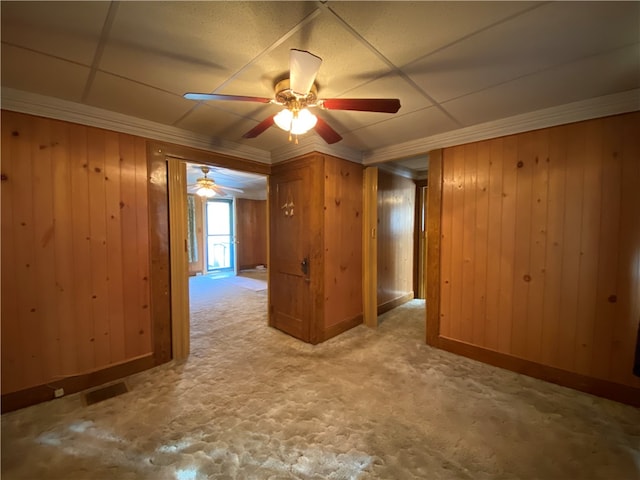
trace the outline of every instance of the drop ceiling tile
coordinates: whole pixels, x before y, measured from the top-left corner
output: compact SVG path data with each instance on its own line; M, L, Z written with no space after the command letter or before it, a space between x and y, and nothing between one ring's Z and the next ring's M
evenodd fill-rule
M422 2L418 1L400 2L330 2L329 7L396 66L402 66L476 31L534 6L538 2Z
M276 80L288 77L289 68L289 49L295 48L309 51L323 60L316 78L319 89L319 96L323 98L336 96L378 76L382 72L387 72L386 64L367 48L355 40L330 14L323 12L275 48L264 55L256 62L245 69L217 93L228 93L261 96L274 95L273 87Z
M402 143L419 139L457 128L456 124L452 120L436 107L431 107L396 117L392 120L379 122L360 129L342 133L345 145L365 151Z
M545 5L497 26L481 32L425 58L406 66L405 70L416 83L438 101L442 102L547 68L611 50L636 42L640 36L640 2L551 2Z
M21 46L54 56L88 65L92 63L109 7L109 2L53 2L49 1L35 2L10 2L2 1L1 6L1 32L2 42Z
M524 77L444 103L442 106L466 125L472 125L586 99L631 90L640 87L640 43L609 54L596 56L577 62Z
M121 2L100 65L101 69L176 93L190 91L211 92L260 53L264 48L296 25L308 12L312 5L293 3L287 9L273 2Z
M73 63L19 48L3 44L1 54L1 66L2 86L76 102L80 101L90 72L89 68Z
M117 77L103 73L97 73L86 101L86 103L97 107L143 119L170 125L193 107L191 102L179 96L157 90Z
M177 127L216 137L223 137L231 141L241 141L244 134L265 118L276 113L277 107L268 105L256 107L255 104L240 102L214 102L221 105L220 107L203 104L193 110L176 125ZM239 114L242 109L249 114ZM256 122L250 118L255 116ZM253 109L250 113L247 109Z

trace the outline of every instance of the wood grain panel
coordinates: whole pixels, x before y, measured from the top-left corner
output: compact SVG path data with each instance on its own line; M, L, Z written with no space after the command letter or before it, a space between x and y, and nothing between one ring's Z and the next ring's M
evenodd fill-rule
M324 155L324 204L323 208L324 262L324 310L323 329L328 330L332 327L361 315L363 310L362 295L362 237L363 169L361 165L348 161Z
M91 270L90 285L91 283L92 312L91 316L94 326L94 336L92 340L95 346L95 359L96 365L108 365L110 361L110 331L108 311L108 299L107 270L108 266L107 249L107 230L106 225L107 219L105 173L105 135L97 129L89 128L87 132L87 158L89 177L89 210L90 232Z
M480 142L477 146L475 171L476 175L475 217L474 228L476 233L474 241L474 261L472 265L474 269L473 275L474 279L473 300L473 318L477 318L481 321L471 321L471 343L483 343L486 335L487 327L487 280L488 263L489 203L490 142Z
M238 198L236 201L236 220L237 254L238 268L241 270L254 268L259 265L267 265L267 225L266 221L267 215L267 209L266 200L255 200Z
M513 246L513 281L511 323L511 338L510 353L522 357L526 355L528 310L529 306L528 299L530 283L532 279L532 274L530 260L531 243L529 240L531 236L531 214L532 183L534 163L534 141L532 132L516 137L517 141L516 168L514 235Z
M640 235L640 187L640 123L640 111L627 122L618 122L618 128L623 132L621 149L616 157L621 164L621 195L622 199L620 211L621 217L618 245L619 255L619 263L617 279L617 290L615 297L610 297L609 301L617 303L619 308L612 334L612 350L610 379L622 383L630 377L633 364L640 318ZM640 378L633 376L634 384L640 387Z
M134 141L134 157L131 161L135 163L136 222L137 262L137 271L136 280L138 284L138 309L133 317L137 322L138 330L137 351L133 355L137 357L155 351L152 341L151 312L150 305L156 299L151 297L150 279L151 248L150 250L149 192L148 194L149 177L147 153L147 147L144 139L136 137Z
M486 313L484 343L480 343L493 350L498 350L499 327L498 323L499 315L501 266L493 253L496 249L500 250L502 238L501 224L503 199L503 174L502 161L503 139L495 139L489 143L489 153L490 159L488 167L489 196L488 203L487 232L487 262L488 266L486 277Z
M31 330L30 334L40 349L39 353L43 375L47 378L52 378L60 372L59 326L55 308L56 302L55 265L55 243L56 227L53 213L54 185L51 179L53 175L52 158L52 150L58 147L52 137L50 122L44 119L37 119L33 126L34 139L31 144L32 176L29 182L31 189L25 185L25 189L32 190L34 235L32 246L34 255L31 271L35 273L31 291L32 300L35 304L31 317L32 325L39 327Z
M640 381L631 372L640 312L640 255L640 222L638 216L640 173L640 112L555 127L442 150L441 242L440 316L439 337L430 343L470 352L495 350L501 364L515 358L549 368L531 369L540 372L565 371L572 386L590 383L574 380L593 377L605 385L617 384L639 389ZM464 343L478 348L461 348Z
M91 262L92 264L91 249L89 195L89 167L87 159L87 128L77 125L70 125L71 196L72 201L71 218L72 229L71 233L74 256L72 266L74 278L74 320L73 324L79 371L85 368L92 370L96 368L95 355L94 328L92 313Z
M21 230L14 205L18 194L16 190L19 186L16 180L17 171L13 162L7 161L7 157L12 158L19 155L21 146L24 142L20 142L16 137L20 135L21 127L17 118L10 123L3 124L1 131L2 156L4 160L0 163L0 184L1 246L1 254L0 258L4 280L0 282L1 290L2 306L1 339L10 338L12 342L2 342L2 392L6 387L6 379L13 377L24 378L24 365L21 355L21 341L19 292L17 274L21 268L17 257L16 242L16 233ZM6 273L17 276L12 277L14 281L7 281Z
M547 245L548 200L549 180L549 134L548 129L532 132L532 195L530 203L531 212L530 241L529 275L528 290L528 315L525 335L526 347L522 357L530 359L540 359L542 346L542 325L544 298L544 288L546 281L546 271L545 264Z
M498 351L505 353L511 353L512 324L514 277L515 234L517 199L517 140L515 136L505 137L502 146L502 156L501 160L503 172L502 183L503 200L502 204L500 252L496 260L499 265L500 273L498 315L497 321L498 325Z
M415 184L412 180L381 170L378 175L378 186L377 269L378 277L377 302L379 307L395 300L413 293L413 230L415 199Z
M477 205L476 201L477 187L477 144L468 144L462 148L462 171L460 171L462 188L459 193L462 207L462 249L457 256L461 269L461 279L462 291L469 293L460 304L460 321L458 337L463 341L471 342L473 338L474 322L474 303L475 267L477 263L475 253L476 241L480 240L476 236L476 217Z
M147 181L145 140L89 127L16 113L3 111L2 120L3 183L2 188L2 277L14 280L2 288L2 394L15 393L122 363L150 352L150 317L147 306L145 311L127 309L126 295L131 284L125 265L133 264L136 276L149 277ZM127 332L124 325L143 325L147 335L146 347L137 348L134 357L127 350ZM137 143L139 174L131 177L129 165L137 161L120 153L133 143ZM127 195L133 196L135 205L130 217L126 217L123 207ZM138 293L149 304L148 281L146 277Z
M73 219L71 213L73 206L71 184L70 133L70 125L60 122L55 122L50 126L57 146L52 150L53 182L54 186L53 213L55 224L54 249L56 297L55 302L57 306L56 319L74 319L74 292L76 287L73 269L67 267L74 263L73 239ZM78 371L77 345L74 322L57 320L59 327L60 370L60 374L67 375Z
M561 322L560 313L560 303L562 296L562 254L564 242L564 221L565 185L567 156L566 151L566 129L550 129L549 134L549 173L547 230L547 248L545 254L545 280L543 294L544 298L543 302L541 328L541 361L546 364L555 367L559 366L558 359L561 346L559 342L559 331Z
M463 299L462 294L463 290L459 287L463 280L463 260L462 255L464 236L464 147L456 147L451 150L452 174L452 183L453 181L451 204L451 268L451 287L449 300L450 304L450 337L455 338L461 338L461 324ZM443 161L448 162L448 155L444 155ZM453 289L453 285L459 286Z
M438 165L442 170L441 196L449 200L441 206L442 213L441 218L437 220L440 227L439 257L440 275L437 281L440 286L439 297L439 334L445 337L452 337L452 305L451 298L452 292L451 288L453 272L452 257L452 252L454 244L453 229L453 195L455 187L453 158L456 150L452 150L446 161L440 157ZM434 202L430 194L429 203L428 222L431 228L428 232L429 237L433 237L434 222L432 216ZM434 266L434 254L428 260L429 268ZM430 174L433 174L433 165L430 158ZM430 178L430 188L434 187ZM429 301L426 308L429 309ZM430 278L426 282L429 284Z

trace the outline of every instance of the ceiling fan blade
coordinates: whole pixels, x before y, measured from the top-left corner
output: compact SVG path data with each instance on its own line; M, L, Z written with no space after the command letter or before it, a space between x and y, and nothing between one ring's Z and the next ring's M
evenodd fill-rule
M243 138L255 138L266 130L274 124L274 114L273 116L268 117L257 125L252 129L243 135Z
M314 128L317 133L321 136L326 143L331 144L335 143L343 139L328 123L319 117L317 117L317 122Z
M295 93L304 96L309 92L314 82L322 62L321 58L306 51L295 49L290 49L290 89Z
M222 100L241 101L252 102L265 103L269 103L273 100L271 98L259 97L246 96L230 95L212 94L200 93L189 92L184 94L184 98L191 100L203 101L214 100Z
M216 187L223 190L231 191L240 193L244 193L244 190L238 188L225 186L223 185L216 184Z
M365 99L347 99L335 98L333 99L325 99L320 102L323 108L331 110L349 110L388 113L396 113L401 107L399 99Z

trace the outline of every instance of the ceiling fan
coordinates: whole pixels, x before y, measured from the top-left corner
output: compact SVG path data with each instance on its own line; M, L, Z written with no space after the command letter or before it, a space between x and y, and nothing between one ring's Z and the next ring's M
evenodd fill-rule
M390 113L396 113L400 107L400 99L372 98L340 98L322 99L317 97L317 87L315 79L322 62L321 58L306 51L295 49L290 49L290 60L289 77L275 84L275 98L199 93L185 93L184 98L197 101L222 100L254 102L280 105L284 107L279 113L269 116L245 134L242 138L255 138L274 124L284 130L289 132L289 141L294 135L297 144L297 136L305 133L313 128L329 145L335 143L343 139L328 123L311 113L308 109L317 107L327 110L345 110Z
M227 196L229 191L233 192L244 193L244 191L240 189L217 184L214 179L208 176L211 168L204 166L200 167L203 177L198 178L194 184L188 186L187 188L189 192L195 193L200 196L209 198L215 196Z

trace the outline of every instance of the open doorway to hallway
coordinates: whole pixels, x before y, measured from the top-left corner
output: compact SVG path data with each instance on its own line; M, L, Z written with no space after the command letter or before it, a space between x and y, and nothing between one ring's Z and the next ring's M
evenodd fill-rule
M217 187L215 193L199 191L203 185L202 165L187 162L187 242L189 269L189 307L191 331L191 341L220 326L213 323L231 320L230 311L240 312L249 305L262 309L266 326L267 306L267 176L219 167L210 167L206 178L213 181ZM247 297L256 296L261 297L247 303ZM261 313L252 311L252 315Z

